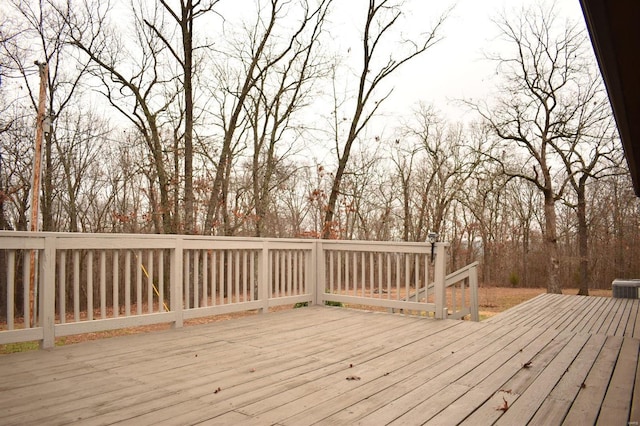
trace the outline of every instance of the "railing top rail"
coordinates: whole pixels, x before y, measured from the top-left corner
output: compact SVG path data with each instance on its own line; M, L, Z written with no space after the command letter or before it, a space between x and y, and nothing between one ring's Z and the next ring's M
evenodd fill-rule
M19 241L30 240L36 241L48 237L54 237L58 242L58 248L64 248L69 247L71 241L83 240L83 248L174 248L176 240L182 240L188 247L191 243L214 242L240 244L268 244L276 246L294 245L298 248L305 248L321 242L325 249L334 250L379 251L387 251L391 249L398 252L430 252L431 244L423 242L381 241L339 240L331 240L296 238L267 238L232 236L217 236L170 234L139 234L117 233L84 233L50 232L0 231L0 239L7 244L20 245L16 248L39 248L41 243L37 243L37 247L25 246ZM449 242L437 242L436 247L449 247Z
M1 238L0 243L0 249L21 250L38 250L44 248L44 238L41 237L37 238L27 238L10 236L0 235Z
M475 268L479 265L479 261L477 261L465 266L449 274L445 278L445 286L450 286L463 279L468 277L471 270Z
M348 251L381 252L388 251L392 251L400 253L431 253L431 244L423 242L408 242L386 241L374 241L330 240L321 240L325 250ZM435 243L436 247L448 247L451 243L445 242Z

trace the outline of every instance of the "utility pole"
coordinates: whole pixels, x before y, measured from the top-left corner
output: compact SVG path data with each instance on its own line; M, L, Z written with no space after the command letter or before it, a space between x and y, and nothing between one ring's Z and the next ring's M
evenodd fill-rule
M34 152L31 203L31 213L30 232L36 232L39 230L39 208L40 188L42 156L43 127L45 118L46 88L48 80L48 67L47 63L41 63L37 61L35 63L39 69L40 82L39 97L36 125L35 145ZM25 326L32 327L35 323L36 271L36 262L37 250L31 250L30 255L29 308L29 315L25 314ZM27 320L30 323L26 324Z

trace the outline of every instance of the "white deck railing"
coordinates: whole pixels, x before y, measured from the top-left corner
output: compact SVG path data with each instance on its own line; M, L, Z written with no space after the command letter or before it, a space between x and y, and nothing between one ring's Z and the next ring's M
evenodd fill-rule
M476 263L446 276L445 270L448 243L435 243L435 262L431 261L431 244L414 243L210 237L202 236L0 232L0 293L0 344L25 341L40 341L42 348L52 348L56 337L168 322L180 328L185 320L227 313L256 310L261 311L280 305L307 304L341 304L385 307L437 318L460 318L467 315L477 321L477 286Z

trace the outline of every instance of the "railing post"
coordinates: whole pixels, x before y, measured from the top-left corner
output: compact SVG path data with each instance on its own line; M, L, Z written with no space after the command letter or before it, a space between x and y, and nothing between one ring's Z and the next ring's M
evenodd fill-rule
M175 238L175 246L171 254L170 264L171 272L171 284L170 305L171 311L175 313L175 318L172 328L181 328L183 325L183 281L184 277L183 264L183 239L177 235Z
M317 240L314 246L314 262L311 263L314 270L312 276L315 277L312 284L314 292L313 305L324 304L324 294L326 287L325 254L322 240Z
M469 280L469 284L471 296L471 321L479 321L478 291L478 285L477 264L471 268L470 273Z
M260 313L266 313L269 309L269 296L270 281L269 264L270 266L269 257L269 245L267 240L263 240L263 247L260 253L258 261L258 299L261 303Z
M56 290L55 286L56 282L55 277L56 251L56 238L52 236L48 236L44 238L45 242L45 246L43 251L39 257L40 265L40 269L39 274L40 278L39 309L39 321L43 331L43 338L40 343L40 349L50 349L54 347L55 343L55 296Z
M447 243L435 243L436 253L434 269L435 304L436 306L435 319L447 319L446 304L446 272L445 274L446 266L446 253Z

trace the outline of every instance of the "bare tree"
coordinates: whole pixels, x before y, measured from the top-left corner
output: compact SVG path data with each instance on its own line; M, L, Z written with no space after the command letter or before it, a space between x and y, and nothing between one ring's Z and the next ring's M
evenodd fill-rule
M11 37L5 30L8 26L5 18L0 23L0 136L11 128L13 120L8 113L10 106L10 102L7 98L3 81L7 75L5 68L9 61L6 55L2 54L5 50L5 46ZM3 148L0 148L0 229L5 230L11 228L5 212L5 204L8 200L6 183L5 183L3 167Z
M6 227L16 230L26 231L28 226L27 214L29 207L29 194L31 186L32 154L32 136L33 129L32 125L33 121L28 119L24 111L13 120L12 126L6 131L0 134L0 167L3 191L1 195L5 217Z
M590 231L589 238L589 263L593 286L597 288L609 288L613 279L640 276L640 264L637 260L637 249L640 245L640 201L633 192L630 175L627 173L623 175L610 175L597 180L592 180L587 193L587 197L590 214L588 222Z
M589 229L587 209L587 189L591 180L597 180L613 174L623 175L627 173L623 166L624 159L607 98L599 79L590 85L586 83L582 85L583 91L588 93L588 97L581 102L585 125L578 129L577 133L566 141L562 141L551 143L563 163L568 177L569 186L573 193L564 197L562 201L575 210L577 221L577 229L579 268L579 295L588 295L591 282L589 271Z
M255 125L255 111L250 107L251 93L257 89L260 94L259 85L273 72L280 76L278 86L283 84L280 95L287 93L287 101L283 103L275 96L271 95L267 101L263 98L260 102L277 125L267 127L271 133L266 140L277 142L280 132L289 115L283 113L289 109L289 114L299 106L301 91L308 77L309 68L295 72L289 66L301 64L306 67L316 41L317 35L325 18L330 0L324 0L312 8L307 0L293 2L278 0L270 0L269 4L258 16L255 22L249 29L249 48L243 43L237 46L237 54L229 56L241 64L242 71L231 70L228 64L217 63L217 73L220 79L219 89L213 92L213 96L217 103L220 111L219 124L223 132L222 145L216 163L216 168L210 194L204 226L204 233L213 232L216 218L221 215L223 224L228 224L229 217L227 207L228 188L234 149L249 125L248 121L253 114ZM281 22L285 17L289 18L287 35L279 34ZM258 121L263 125L269 122L263 119ZM229 234L230 229L225 228L222 233ZM273 116L275 107L279 108L277 114ZM292 26L291 18L296 22ZM285 75L281 70L288 70ZM224 62L230 61L228 56Z
M78 99L80 83L86 72L87 62L78 62L75 67L69 66L68 61L70 50L66 44L64 36L68 31L68 16L61 16L49 2L28 2L13 0L10 4L16 20L13 24L13 28L19 28L19 37L13 37L11 42L6 45L6 55L11 59L12 77L22 80L22 85L26 88L32 109L37 111L39 82L32 79L34 66L34 60L43 61L48 64L47 99L47 113L49 125L44 138L44 162L42 196L42 229L46 231L55 231L53 215L56 186L57 160L53 147L55 128L52 124L57 115L62 113L69 104Z
M399 159L395 160L403 180L403 220L404 234L410 241L424 241L429 231L440 233L446 231L446 221L452 205L461 195L466 183L480 162L478 155L461 124L449 124L438 117L431 107L420 105L415 112L412 120L404 124L402 130L402 138L396 141L399 150L403 145L412 147L409 152L419 156L412 162L417 163L415 170L410 171L406 167L400 167Z
M67 228L59 225L59 229L71 232L87 231L91 228L88 224L92 221L84 212L90 207L92 201L99 197L99 191L95 189L100 183L100 179L95 172L100 165L99 159L105 136L110 132L105 122L92 111L78 112L65 111L59 118L59 125L64 130L57 132L54 142L55 149L60 159L60 167L62 171L61 188L57 196L58 200L66 214ZM82 222L86 222L87 226L82 226Z
M383 173L380 169L381 156L378 143L368 147L363 147L353 155L349 171L344 176L342 186L342 194L335 218L337 225L335 229L337 239L372 239L375 217L374 213L378 208L375 197L374 183L377 176Z
M200 0L180 0L178 8L174 8L164 0L158 0L161 6L178 26L181 37L181 43L178 47L174 45L170 32L166 35L162 23L154 22L143 18L145 23L162 41L169 51L171 55L179 65L182 75L181 83L183 87L184 111L184 219L184 232L191 235L195 230L194 198L193 181L193 169L194 105L194 73L195 69L194 58L195 50L199 47L193 44L195 35L194 28L197 19L212 11L219 0L209 0L204 2Z
M505 186L509 183L509 178L501 173L498 167L492 161L477 162L477 164L465 185L463 190L459 191L459 200L471 214L474 219L471 225L481 241L482 249L482 275L485 283L497 284L496 274L497 264L495 260L499 255L496 247L501 240L506 239L508 234L514 237L513 231L509 230L505 235L501 235L500 223L505 222L504 211ZM484 141L486 135L480 130L475 136L478 142L475 146L477 153L481 152L486 145ZM480 154L476 154L478 159L482 158Z
M416 171L416 163L420 162L419 154L421 150L421 146L410 145L399 138L395 138L391 147L391 159L395 166L396 172L401 188L402 220L402 237L403 241L410 241L415 232L412 214L413 208L412 204L415 175Z
M150 152L160 196L154 216L162 218L156 222L156 232L169 233L177 233L177 227L171 209L170 195L171 177L166 167L166 151L161 130L164 115L179 94L171 89L171 84L176 77L168 71L166 62L163 58L166 53L167 48L154 31L142 20L159 19L154 11L144 11L145 5L140 4L138 10L134 7L132 15L136 39L126 43L108 26L108 16L109 8L97 3L86 2L81 11L64 9L59 12L67 17L70 28L68 42L79 49L93 64L89 71L102 82L102 93L113 107L132 123L142 136Z
M533 236L538 228L536 224L541 222L538 218L544 215L540 210L543 204L541 192L533 185L526 181L513 181L513 179L505 189L505 204L514 217L511 220L513 224L512 229L514 236L514 240L519 242L521 246L519 252L521 273L520 280L527 286L533 286L529 255L532 243Z
M336 207L341 190L342 182L349 160L351 150L358 137L374 115L380 106L390 95L390 90L377 97L379 85L398 70L401 66L427 51L431 47L440 39L440 28L446 18L446 14L441 16L431 30L422 35L418 40L400 40L394 53L380 51L400 24L403 16L401 5L390 0L370 0L367 8L362 41L362 62L359 70L358 89L351 116L348 120L349 129L344 142L338 140L336 127L336 150L338 165L334 178L324 219L323 237L327 239L331 236ZM378 66L379 56L389 54L389 59ZM335 120L339 119L336 113Z
M105 156L106 170L106 177L108 181L108 190L113 200L109 211L109 216L104 222L110 221L104 226L112 232L140 233L148 231L140 222L140 216L144 214L145 206L143 192L145 177L145 172L148 172L149 166L146 162L139 160L145 156L146 147L135 132L124 132L122 137ZM148 206L149 211L153 206Z
M553 8L546 10L541 6L522 11L513 21L503 16L496 22L501 34L511 47L509 52L492 58L498 63L498 71L504 82L499 90L500 96L491 104L471 104L498 139L498 154L493 158L499 161L506 175L525 180L535 185L544 196L545 223L544 228L545 251L548 257L546 269L548 276L547 292L562 293L559 278L560 259L558 250L556 202L561 198L568 180L562 169L554 166L554 161L558 160L553 145L572 135L587 124L580 115L585 99L579 95L587 43L585 34L576 24L568 23L563 26L558 25Z
M271 203L271 193L281 182L276 178L279 164L294 150L293 146L305 130L303 126L295 124L295 116L310 100L313 83L322 75L324 66L323 61L316 50L331 0L320 2L320 7L313 12L314 19L309 25L307 31L297 33L293 39L289 49L278 63L274 63L267 69L260 73L247 103L248 123L250 127L250 137L253 142L252 174L253 188L253 204L255 212L255 236L265 236L265 218ZM305 10L305 16L309 14L310 10ZM309 6L304 4L305 9ZM286 179L285 175L280 176Z

